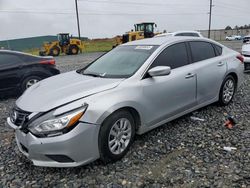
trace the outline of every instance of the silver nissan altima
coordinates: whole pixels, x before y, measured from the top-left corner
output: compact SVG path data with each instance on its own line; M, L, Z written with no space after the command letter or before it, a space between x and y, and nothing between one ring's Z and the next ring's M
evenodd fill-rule
M28 89L17 101L7 121L10 126L15 129L16 141L21 152L37 166L62 167L73 167L89 163L99 158L106 163L121 159L127 152L133 141L136 134L141 134L197 109L216 102L222 105L226 105L231 102L237 89L242 82L243 64L243 59L240 54L214 41L203 38L181 37L169 37L167 38L155 38L136 41L119 46L101 57L82 69L58 75L39 82Z

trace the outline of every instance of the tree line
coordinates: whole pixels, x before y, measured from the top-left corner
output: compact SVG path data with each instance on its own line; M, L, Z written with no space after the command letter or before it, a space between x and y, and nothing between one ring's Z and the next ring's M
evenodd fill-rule
M232 28L231 26L228 26L224 29L226 30L239 29L250 29L250 24L246 25L246 24L243 26L237 26L237 25Z

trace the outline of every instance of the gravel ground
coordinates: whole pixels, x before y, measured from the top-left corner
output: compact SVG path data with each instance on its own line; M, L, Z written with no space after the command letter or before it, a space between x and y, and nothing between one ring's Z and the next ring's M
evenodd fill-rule
M14 98L0 100L0 187L109 187L185 187L233 187L250 188L250 86L250 74L244 74L245 81L241 88L238 90L233 103L226 107L220 107L215 104L208 106L169 123L146 134L137 137L129 152L122 160L112 164L105 165L98 161L82 167L74 168L50 168L36 167L19 152L15 142L13 130L8 127L6 123L6 119L9 111L15 100ZM103 53L94 53L75 56L72 63L72 56L57 57L57 66L63 72L73 70L81 67L87 63L101 55ZM239 123L231 130L226 129L223 124L227 115L234 115ZM194 116L205 119L205 121L197 121L191 120L190 116ZM230 152L222 150L226 146L238 148Z

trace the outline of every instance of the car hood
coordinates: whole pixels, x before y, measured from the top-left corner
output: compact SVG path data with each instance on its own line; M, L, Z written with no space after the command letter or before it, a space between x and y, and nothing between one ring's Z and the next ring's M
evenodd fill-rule
M75 71L70 72L51 77L42 81L34 85L25 91L23 95L17 100L16 105L21 109L30 112L45 112L57 107L76 100L104 91L114 88L120 84L123 79L112 79L87 76L80 74Z

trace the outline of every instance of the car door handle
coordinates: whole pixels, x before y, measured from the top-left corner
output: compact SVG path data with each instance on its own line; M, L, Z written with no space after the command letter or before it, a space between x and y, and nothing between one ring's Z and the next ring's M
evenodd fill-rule
M226 63L223 62L220 62L219 61L218 66L222 66Z
M188 73L185 77L187 79L191 78L195 76L196 75L192 73Z

